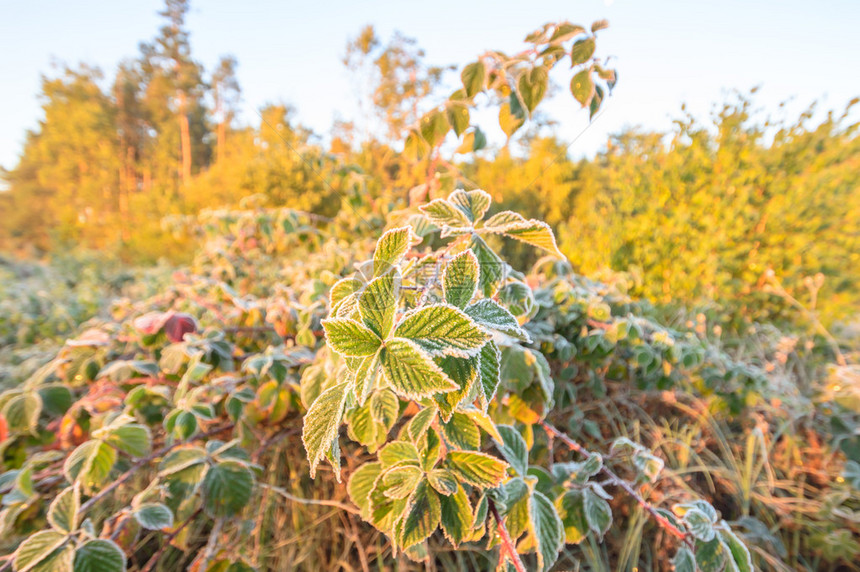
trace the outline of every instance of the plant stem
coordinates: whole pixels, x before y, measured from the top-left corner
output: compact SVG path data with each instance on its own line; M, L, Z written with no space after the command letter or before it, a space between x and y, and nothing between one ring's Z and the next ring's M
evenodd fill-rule
M600 471L608 478L609 483L622 489L638 503L657 523L661 527L672 535L690 545L692 544L686 533L680 529L659 512L639 494L633 488L629 483L622 479L610 469L604 465ZM593 455L567 435L545 421L540 421L542 426L548 435L559 439L572 450L588 458Z
M488 507L496 522L498 532L501 538L503 550L508 556L512 562L517 572L526 572L526 569L519 556L493 500L488 498Z

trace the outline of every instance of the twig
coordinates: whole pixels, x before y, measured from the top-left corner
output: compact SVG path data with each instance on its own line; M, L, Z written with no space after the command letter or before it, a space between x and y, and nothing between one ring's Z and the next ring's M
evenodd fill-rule
M526 568L520 558L497 509L493 500L488 498L488 507L497 524L497 530L501 538L503 551L507 553L517 572L526 572Z
M630 486L630 484L623 480L610 469L604 465L601 470L611 484L619 487L635 500L657 523L661 527L672 535L688 544L693 544L686 534L659 512ZM593 455L568 436L545 421L541 421L542 426L548 435L559 439L572 450L588 458Z
M166 536L162 545L152 556L141 570L141 572L150 572L154 567L160 557L176 536L202 512L202 507L199 508L193 513L178 527L168 535Z
M309 499L297 497L285 491L284 489L270 485L261 485L263 487L273 491L291 501L301 503L301 504L327 506L338 508L356 515L361 515L360 511L353 507L336 501Z

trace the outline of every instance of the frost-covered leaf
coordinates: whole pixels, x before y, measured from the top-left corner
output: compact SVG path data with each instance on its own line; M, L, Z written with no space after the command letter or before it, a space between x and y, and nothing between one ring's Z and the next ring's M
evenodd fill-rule
M547 251L560 258L565 258L558 248L552 230L546 222L530 219L532 220L514 221L509 222L495 226L489 226L489 223L483 227L485 230L519 240L528 244Z
M715 536L714 522L710 517L701 510L697 508L691 508L684 513L683 520L689 530L696 538L706 542L711 541Z
M355 277L348 277L340 280L333 284L330 290L329 297L329 306L333 310L345 299L350 295L358 293L364 287L364 283Z
M74 556L74 548L65 534L52 530L37 532L26 539L19 545L14 554L14 569L18 572L26 571L33 572L72 572L72 567Z
M388 337L394 322L394 317L400 294L401 277L398 269L394 270L372 280L359 296L359 312L364 324L382 339Z
M332 349L345 357L362 357L374 354L379 348L381 344L380 338L371 330L356 320L345 318L333 318L322 321L328 344Z
M725 547L729 550L732 563L735 565L733 569L737 572L751 572L754 570L751 557L749 550L742 540L729 528L727 524L723 521L722 526L719 530L720 537Z
M498 425L498 430L503 440L502 442L494 440L499 451L519 476L525 477L528 470L528 448L526 442L518 431L513 427L506 425Z
M449 469L457 475L464 481L470 484L481 488L485 488L497 486L505 476L508 465L500 459L483 453L462 451L450 451L446 457L446 463Z
M424 408L414 415L407 427L407 433L410 439L414 442L418 442L424 435L436 417L437 411L436 407L431 406Z
M473 320L462 311L453 306L439 304L419 308L406 313L395 329L395 336L412 340L424 350L434 356L447 355L459 357L466 357L476 354L484 344L490 339L490 335L479 327Z
M471 226L471 223L466 216L464 212L444 199L436 199L428 203L419 207L431 223L441 228L445 226L456 228L463 228Z
M121 548L111 540L99 538L89 540L76 549L74 557L74 572L125 572L127 564L125 555Z
M399 411L400 404L399 400L394 392L388 389L383 389L375 392L371 398L370 402L371 406L370 408L371 414L374 420L384 425L389 431L396 421Z
M187 446L175 449L166 455L159 465L159 476L166 476L175 473L184 469L204 462L207 455L205 451L199 447L193 446Z
M135 423L129 423L112 429L105 439L105 441L120 450L134 457L143 457L150 453L151 447L151 434L149 428L143 425Z
M477 291L479 274L478 261L474 254L471 250L467 250L453 257L444 270L442 282L445 298L447 303L462 309L473 299Z
M695 559L700 572L722 572L729 557L729 552L720 539L715 536L709 541L696 540L695 545Z
M608 530L612 522L612 513L609 503L595 492L593 488L587 488L583 490L583 502L586 520L590 528L601 538Z
M385 377L393 390L400 395L408 399L420 399L437 393L451 391L457 389L457 385L449 378L415 342L402 338L395 338L387 341L380 354L380 359Z
M407 497L414 491L416 486L423 476L423 472L418 466L407 464L400 464L393 467L385 472L382 477L384 489L384 493L387 497L398 499Z
M500 371L501 353L498 347L494 341L490 341L481 349L480 356L480 367L481 405L483 410L486 411L489 404L495 396L500 380Z
M383 468L386 469L403 463L417 465L420 463L418 448L412 443L407 441L397 440L399 441L393 441L385 445L378 453L378 458L381 463Z
M457 484L454 492L440 498L441 510L441 527L446 538L456 547L467 538L473 527L473 512L467 496L462 486Z
M28 391L11 397L3 406L0 415L4 419L8 428L12 432L34 432L38 425L38 419L43 407L43 403L39 393L32 391Z
M210 467L203 482L202 487L204 498L204 508L211 517L228 517L238 515L248 504L252 495L255 481L252 471L242 463L235 461L226 461L214 465Z
M516 318L506 309L493 300L487 299L483 299L465 308L464 312L480 325L518 339L527 343L532 343L527 331L523 330Z
M174 521L173 514L169 508L163 504L159 503L144 503L137 507L134 512L134 516L137 521L144 529L153 530L158 530L172 528Z
M431 535L439 524L441 516L441 509L439 497L436 493L428 484L426 480L422 480L409 498L406 512L402 522L402 528L399 535L400 546L405 549L422 541Z
M367 514L370 506L370 493L376 480L382 472L382 464L378 462L370 462L361 466L352 473L349 480L347 489L350 498L353 503L360 508L363 518L367 518Z
M375 384L379 375L381 374L381 364L379 358L380 351L378 351L372 355L361 359L360 365L356 368L354 385L353 389L357 404L363 406L370 394L375 388Z
M455 476L448 469L433 469L427 473L427 478L430 485L438 492L442 495L447 496L454 493L459 485Z
M543 571L548 570L556 560L564 542L564 530L562 522L553 504L544 494L536 490L532 494L529 507L531 531L535 538L538 560L538 568Z
M496 294L506 273L506 265L481 237L476 234L471 237L470 249L474 252L479 265L479 289L486 298L490 298Z
M346 400L348 393L348 382L343 382L324 391L313 403L304 418L302 438L310 465L310 476L314 478L317 465L331 447L332 441L336 439L338 430L342 420Z
M454 410L465 400L474 399L475 386L479 373L479 355L464 358L449 356L436 358L436 362L448 376L458 385L458 389L438 397L437 400L442 418L445 422L449 421Z
M485 221L484 227L494 228L503 227L513 223L520 223L525 221L525 218L521 214L508 210L497 213Z
M473 223L483 218L492 201L490 195L484 191L479 189L478 190L466 191L461 189L457 189L450 194L448 198L448 202L461 210L468 220Z
M47 515L47 519L52 528L59 532L68 534L76 530L78 525L77 518L77 513L80 507L80 492L78 486L73 486L67 488L60 492L50 504Z
M99 440L90 440L77 447L66 460L64 466L64 474L71 483L80 482L86 491L92 491L98 488L106 482L109 476L117 457L116 449Z
M442 431L446 441L448 443L454 447L461 449L474 450L479 448L481 439L479 429L473 420L464 413L454 412L447 423L442 424Z
M383 234L377 242L373 258L374 264L373 268L374 276L379 276L389 271L401 262L408 251L418 239L415 235L411 227L405 226L388 230Z
M567 491L562 495L558 497L555 503L564 527L565 539L567 543L574 544L580 543L587 535L590 529L585 513L583 494L582 490L572 489Z
M697 572L697 569L694 554L686 547L682 546L677 551L675 556L672 561L675 572Z

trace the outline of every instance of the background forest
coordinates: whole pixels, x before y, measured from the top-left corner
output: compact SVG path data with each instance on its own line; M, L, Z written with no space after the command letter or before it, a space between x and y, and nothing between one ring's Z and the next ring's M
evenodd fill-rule
M511 271L509 282L484 292L515 319L522 344L502 347L496 425L514 428L525 449L525 469L549 499L560 438L549 421L595 452L629 437L636 462L659 464L665 478L640 465L631 480L644 505L608 497L605 528L557 501L563 538L555 570L744 570L833 570L856 570L860 544L860 143L854 99L845 110L810 109L790 121L758 108L755 91L728 96L705 122L680 106L671 132L628 129L612 136L595 156L573 160L549 115L534 110L548 92L569 90L546 75L563 56L552 43L576 39L568 57L585 70L575 75L569 89L591 118L612 102L611 90L624 81L594 52L604 21L586 30L566 23L531 34L522 55L481 55L515 69L545 57L546 72L520 75L510 86L482 68L430 65L416 41L400 33L384 39L369 25L344 44L343 59L366 117L321 134L299 124L289 104L267 104L250 125L239 120L238 60L226 55L209 71L195 59L186 23L187 1L166 0L160 31L112 70L62 64L41 79L42 119L28 134L17 166L1 174L7 189L0 192L0 392L0 555L0 569L23 570L11 543L55 522L48 504L59 471L91 497L84 505L102 509L100 537L119 547L130 570L342 569L485 569L505 565L505 544L488 532L492 557L466 534L454 541L448 528L400 555L354 495L336 480L341 449L306 460L298 442L303 416L330 388L338 351L322 327L337 312L337 281L373 255L377 237L395 225L411 225L429 248L447 255L457 226L425 208L461 189L488 192L488 224L509 211L548 223L550 238L488 241ZM204 441L212 473L236 462L252 477L238 508L215 502L205 482L197 506L164 493L168 521L141 514L154 489L132 469L160 459L159 448ZM655 526L645 506L684 502L704 498L729 556L707 560L689 521L677 524L697 561L684 562L665 525ZM98 462L71 470L64 456L93 442L108 443L125 426L146 426L146 448L116 440L112 460L101 474L89 473ZM342 413L348 426L345 473L353 475L381 443L361 430L361 407ZM528 568L549 568L540 533L530 528L518 547ZM488 116L503 129L504 144L490 144L477 119ZM498 501L510 528L515 504L507 491L509 505L486 492L483 503ZM336 469L311 480L307 472L325 455ZM418 417L415 403L401 405L396 396L395 414ZM475 420L476 442L462 448L480 450L486 426ZM247 503L264 508L237 521ZM231 453L232 438L250 453Z

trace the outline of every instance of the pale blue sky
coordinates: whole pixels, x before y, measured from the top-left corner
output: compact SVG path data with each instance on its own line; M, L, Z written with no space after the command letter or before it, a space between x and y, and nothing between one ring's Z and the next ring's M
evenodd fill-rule
M243 120L257 124L256 109L266 102L281 101L295 105L299 120L322 134L329 131L335 117L351 118L358 113L350 77L340 62L346 42L365 24L373 23L384 38L396 29L417 39L432 63L463 65L484 49L516 50L526 34L545 22L565 19L584 24L606 17L612 26L601 34L599 53L615 55L620 82L603 115L571 146L571 155L592 154L604 144L608 135L630 125L667 130L685 101L693 113L704 117L714 104L725 100L730 90L763 87L755 101L764 109L776 111L778 102L793 98L788 117L817 98L825 107L840 110L850 98L860 95L860 0L779 1L742 0L568 0L468 2L450 1L303 2L195 0L188 21L194 54L210 71L220 54L234 54L239 60L239 77L243 90ZM0 164L10 169L16 163L26 129L34 127L40 115L38 94L40 73L50 72L52 60L95 63L109 74L122 57L136 55L138 42L155 36L159 23L160 0L75 1L3 0L0 15ZM560 123L559 136L570 141L589 123L566 92L549 104L548 111Z

